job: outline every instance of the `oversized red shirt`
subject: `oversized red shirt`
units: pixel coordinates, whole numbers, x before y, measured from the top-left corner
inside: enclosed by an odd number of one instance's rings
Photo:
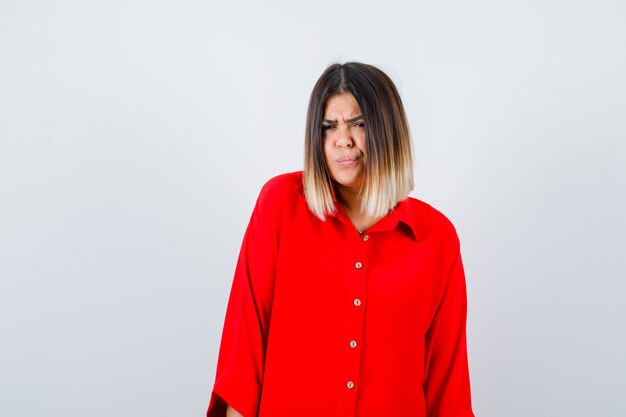
[[[439,212],[425,203],[410,197],[399,203],[393,211],[361,235],[351,223],[339,204],[337,214],[322,221],[313,215],[304,198],[301,171],[272,178],[262,189],[247,228],[236,268],[222,336],[215,383],[207,413],[207,417],[224,416],[226,403],[247,417],[384,417],[388,416],[435,417],[472,417],[465,333],[466,313],[466,288],[458,238],[452,224]]]

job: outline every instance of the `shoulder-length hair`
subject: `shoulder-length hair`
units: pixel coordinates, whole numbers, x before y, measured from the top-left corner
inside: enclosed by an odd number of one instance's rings
[[[349,93],[356,99],[365,121],[366,146],[364,161],[364,178],[360,191],[362,210],[369,215],[375,217],[382,217],[389,213],[399,202],[407,197],[414,185],[412,151],[409,129],[402,101],[391,79],[383,72],[374,66],[356,62],[349,62],[342,64],[333,64],[326,69],[314,86],[309,103],[306,122],[303,180],[304,192],[309,209],[321,220],[335,212],[335,189],[324,157],[324,137],[322,129],[322,122],[325,105],[329,97],[336,94]]]

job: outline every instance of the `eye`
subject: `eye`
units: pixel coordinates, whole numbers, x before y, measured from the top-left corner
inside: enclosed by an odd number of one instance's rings
[[[362,122],[358,122],[353,125],[354,127],[358,127],[361,128],[365,127],[365,123],[361,121]]]
[[[331,125],[329,125],[325,124],[321,126],[321,127],[322,132],[325,132],[333,128],[335,126]]]

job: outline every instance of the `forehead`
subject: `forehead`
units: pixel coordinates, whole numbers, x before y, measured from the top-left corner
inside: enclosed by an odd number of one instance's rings
[[[337,116],[349,117],[362,114],[360,108],[356,100],[352,94],[348,93],[343,93],[341,94],[335,94],[330,96],[326,101],[324,105],[324,118],[328,119],[329,118],[333,119]]]

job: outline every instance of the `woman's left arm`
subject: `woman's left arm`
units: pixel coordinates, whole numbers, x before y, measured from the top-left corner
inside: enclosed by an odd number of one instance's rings
[[[428,417],[474,417],[471,406],[470,386],[466,342],[466,319],[467,303],[465,277],[460,251],[455,259],[448,275],[445,289],[432,322],[426,334],[425,371],[426,381],[424,386]]]

